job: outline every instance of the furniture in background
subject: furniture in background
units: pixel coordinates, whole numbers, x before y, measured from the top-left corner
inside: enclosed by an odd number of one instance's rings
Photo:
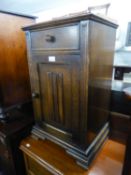
[[[3,122],[5,123],[0,122],[0,175],[26,175],[26,173],[24,161],[22,153],[19,149],[20,141],[29,135],[34,121],[32,115],[33,117],[32,110],[32,105],[30,104],[31,105],[28,104],[25,109],[16,109],[9,115],[12,115],[11,118],[15,118],[16,119],[9,121],[11,122]]]
[[[131,114],[131,102],[129,98],[127,98],[124,92],[125,89],[129,87],[131,83],[129,82],[130,78],[131,67],[123,66],[116,65],[118,66],[114,66],[114,75],[112,83],[111,100],[110,114],[111,130],[111,137],[112,139],[120,142],[125,144],[127,139],[128,133],[128,123],[130,122]]]
[[[131,119],[130,122],[128,124],[128,135],[126,145],[125,160],[124,159],[123,171],[122,175],[131,175]]]
[[[122,175],[131,175],[131,117],[130,119],[127,126],[128,131],[128,135],[126,143],[126,147],[125,158],[123,167],[123,171]],[[131,104],[131,85],[128,89],[127,87],[124,92],[126,97],[130,102]]]
[[[131,105],[130,101],[126,98],[124,92],[122,91],[116,91],[112,90],[111,93],[111,103],[110,120],[110,135],[113,140],[126,144],[126,142],[128,134],[128,124],[130,121],[130,113]]]
[[[99,16],[91,14],[84,15],[81,15],[68,18],[58,19],[44,23],[34,25],[22,28],[26,32],[29,64],[33,100],[35,115],[35,126],[33,127],[32,134],[36,137],[43,139],[46,138],[60,145],[66,149],[67,153],[75,157],[78,164],[87,169],[87,167],[105,140],[108,136],[109,128],[108,122],[109,112],[110,94],[112,73],[113,55],[114,52],[115,36],[117,25],[113,22]]]
[[[0,119],[6,119],[10,116],[10,111],[16,107],[19,106],[19,107],[31,101],[31,96],[30,87],[29,76],[27,58],[26,45],[26,41],[24,33],[21,29],[21,27],[26,25],[33,24],[35,21],[35,17],[31,16],[27,16],[25,15],[2,11],[0,9],[0,24],[1,22],[0,29]]]
[[[64,149],[52,142],[48,140],[43,140],[39,139],[37,140],[29,136],[29,137],[23,140],[22,140],[20,148],[23,151],[26,165],[27,174],[30,175],[83,175],[89,175],[94,174],[99,175],[97,174],[104,175],[114,175],[118,174],[120,175],[122,171],[122,166],[124,155],[125,147],[124,145],[114,141],[108,140],[106,142],[96,157],[96,158],[92,163],[88,170],[86,170],[82,168],[75,163],[75,159],[68,155]]]
[[[24,162],[21,155],[19,148],[19,144],[21,140],[28,135],[31,129],[33,122],[33,112],[31,98],[30,86],[28,68],[27,59],[26,44],[24,32],[21,29],[21,27],[27,25],[35,23],[35,17],[25,15],[2,11],[0,9],[0,24],[1,22],[0,29],[0,174],[5,175],[25,175]]]

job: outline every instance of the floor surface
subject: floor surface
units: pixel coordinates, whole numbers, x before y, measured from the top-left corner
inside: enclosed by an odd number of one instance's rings
[[[102,149],[98,154],[95,159],[86,175],[121,175],[123,164],[125,152],[125,145],[119,143],[111,140],[108,140],[105,144]]]

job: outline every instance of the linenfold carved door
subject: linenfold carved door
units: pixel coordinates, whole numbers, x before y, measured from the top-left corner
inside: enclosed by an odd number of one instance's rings
[[[39,81],[39,91],[40,95],[39,95],[41,115],[42,121],[45,123],[66,131],[73,132],[77,132],[79,131],[80,109],[80,88],[79,67],[79,56],[62,56],[62,59],[60,56],[56,56],[56,60],[55,62],[51,62],[47,61],[48,57],[41,59],[35,60],[35,64],[37,64],[37,74]],[[57,60],[58,57],[58,62]]]

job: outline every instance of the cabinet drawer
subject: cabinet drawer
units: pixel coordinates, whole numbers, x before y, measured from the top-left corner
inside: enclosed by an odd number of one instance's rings
[[[36,162],[36,161],[31,158],[28,157],[27,160],[28,164],[27,162],[28,166],[27,170],[28,174],[33,175],[54,175],[51,173],[42,166]]]
[[[56,28],[54,28],[47,30],[35,31],[31,32],[31,48],[34,50],[70,50],[79,49],[79,25],[75,25],[71,26],[68,26]]]

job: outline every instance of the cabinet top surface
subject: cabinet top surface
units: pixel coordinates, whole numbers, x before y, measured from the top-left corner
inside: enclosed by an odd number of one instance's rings
[[[24,31],[29,30],[31,30],[43,28],[55,26],[65,24],[79,22],[82,20],[90,20],[98,22],[109,26],[115,28],[116,28],[119,26],[115,23],[117,22],[115,22],[109,18],[105,16],[92,14],[93,13],[85,13],[87,14],[73,15],[69,17],[66,17],[56,18],[52,20],[45,22],[39,23],[34,25],[28,26],[26,26],[22,28]]]

